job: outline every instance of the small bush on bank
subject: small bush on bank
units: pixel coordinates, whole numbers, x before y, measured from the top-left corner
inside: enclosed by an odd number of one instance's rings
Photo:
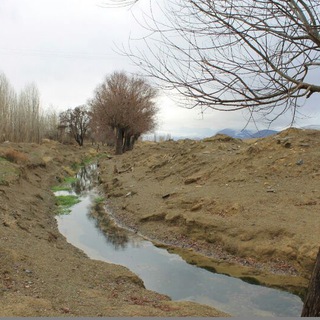
[[[10,150],[5,151],[3,155],[4,158],[11,162],[16,163],[24,163],[28,162],[29,159],[27,155],[26,154],[13,149],[8,149]]]

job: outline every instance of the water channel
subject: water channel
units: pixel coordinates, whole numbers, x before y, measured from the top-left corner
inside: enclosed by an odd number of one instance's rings
[[[77,176],[77,182],[74,186],[72,191],[57,191],[55,195],[79,195],[80,202],[72,207],[70,213],[66,215],[60,215],[56,217],[58,224],[59,231],[66,237],[69,242],[82,250],[91,258],[125,266],[140,277],[143,281],[146,288],[169,296],[174,300],[188,300],[210,305],[234,316],[247,317],[260,316],[276,316],[295,317],[300,316],[303,304],[299,297],[287,292],[257,285],[247,283],[239,279],[211,272],[186,263],[179,255],[169,253],[164,249],[155,247],[152,242],[148,241],[131,231],[120,227],[105,228],[101,231],[101,222],[90,214],[90,209],[98,195],[97,190],[92,185],[98,174],[95,165],[91,165],[82,169]]]

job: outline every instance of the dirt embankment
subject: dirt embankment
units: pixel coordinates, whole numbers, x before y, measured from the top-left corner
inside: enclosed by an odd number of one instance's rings
[[[146,142],[137,144],[133,151],[101,162],[102,179],[109,205],[112,209],[115,217],[161,245],[166,245],[183,256],[187,261],[225,273],[249,279],[254,279],[269,285],[288,288],[295,292],[307,286],[320,243],[320,131],[289,129],[277,135],[257,140],[244,141],[221,135],[199,141],[186,140],[158,143]]]
[[[223,315],[212,308],[193,303],[183,302],[172,302],[168,297],[146,290],[139,278],[124,267],[88,259],[84,253],[67,243],[64,237],[58,232],[54,214],[56,208],[53,194],[49,188],[59,183],[65,176],[73,173],[70,168],[85,159],[96,155],[94,151],[86,148],[80,149],[74,146],[64,146],[56,143],[48,142],[41,145],[29,144],[0,144],[0,312],[0,316],[164,316],[219,316]]]

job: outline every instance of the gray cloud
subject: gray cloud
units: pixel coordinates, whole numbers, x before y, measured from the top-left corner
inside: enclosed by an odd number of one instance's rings
[[[140,28],[129,10],[121,9],[106,9],[98,6],[101,2],[89,0],[1,0],[0,5],[0,19],[1,23],[0,34],[0,70],[4,72],[14,87],[18,90],[28,83],[35,82],[39,89],[43,106],[53,106],[60,110],[85,103],[92,96],[94,88],[102,81],[106,74],[119,70],[124,70],[130,72],[139,72],[138,66],[133,66],[127,57],[117,54],[115,48],[128,41],[130,34],[138,37]],[[178,108],[170,100],[160,99],[159,104],[162,109],[159,121],[159,130],[169,133],[177,132],[189,134],[196,134],[200,131],[222,129],[228,127],[240,129],[246,125],[246,119],[242,112],[217,112],[209,110],[203,115],[197,110],[189,110]],[[319,114],[317,110],[317,100],[311,98],[303,111],[313,119],[303,119],[300,123],[319,123]],[[276,124],[279,128],[288,124],[289,115]],[[135,10],[136,18],[141,13],[138,6]]]

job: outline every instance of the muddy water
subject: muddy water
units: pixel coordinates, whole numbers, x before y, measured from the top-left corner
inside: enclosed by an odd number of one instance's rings
[[[56,217],[59,229],[69,242],[81,249],[91,258],[122,265],[128,268],[142,279],[146,288],[169,296],[174,300],[188,300],[210,305],[234,316],[282,316],[291,317],[300,315],[302,308],[302,302],[299,297],[284,291],[277,290],[257,285],[250,284],[238,279],[215,273],[188,264],[177,255],[168,253],[165,249],[155,247],[151,242],[144,239],[133,232],[119,227],[107,227],[108,219],[102,224],[100,219],[94,218],[90,213],[90,209],[98,195],[96,190],[92,188],[91,179],[96,173],[96,169],[93,165],[81,171],[78,176],[78,182],[71,193],[80,195],[81,202],[73,206],[70,214]],[[67,192],[58,192],[55,194],[71,194]]]

